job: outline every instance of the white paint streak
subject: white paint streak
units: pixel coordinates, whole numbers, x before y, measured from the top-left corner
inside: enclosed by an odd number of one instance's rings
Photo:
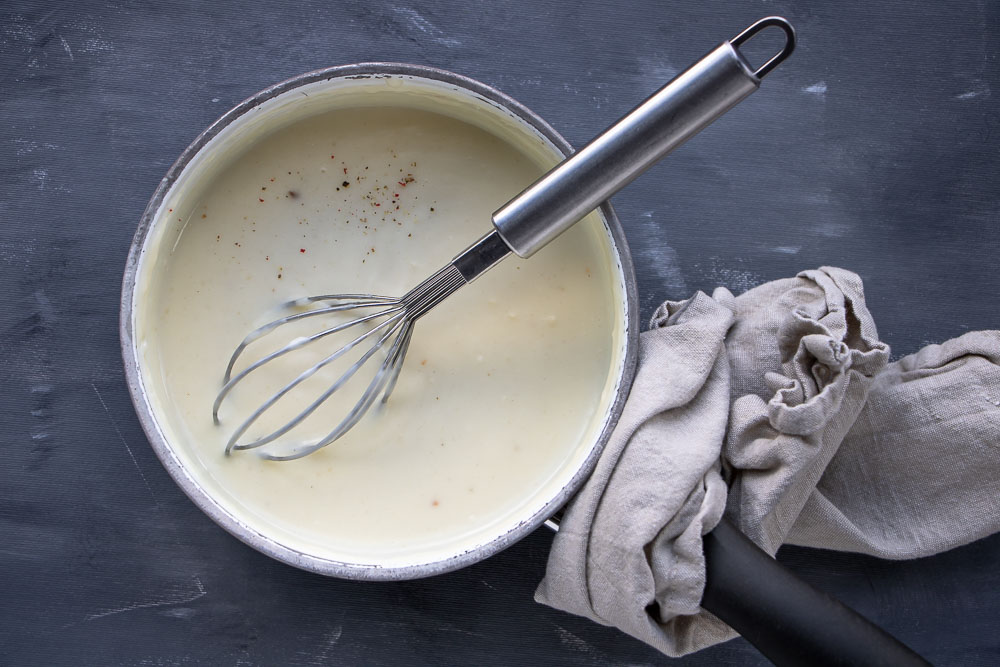
[[[2,32],[4,36],[14,38],[15,41],[33,41],[34,35],[26,18],[21,15],[15,15],[10,17],[3,27]],[[2,42],[7,43],[6,38]]]
[[[554,625],[561,644],[565,647],[576,652],[594,653],[593,647],[579,637],[560,626]]]
[[[717,257],[711,257],[711,266],[707,272],[707,278],[714,283],[727,288],[734,294],[739,295],[763,283],[763,277],[755,272],[738,268],[734,265],[743,264],[743,260],[738,258],[734,260],[728,261],[724,264],[722,259]]]
[[[116,433],[121,441],[139,474],[149,494],[157,508],[159,508],[159,504],[151,488],[132,451],[118,427],[96,385],[92,381],[91,385]]]
[[[73,53],[68,42],[64,37],[60,36],[59,38],[64,50],[67,54],[71,62],[75,60]]]
[[[87,622],[110,616],[142,609],[164,606],[190,603],[206,595],[207,592],[199,577],[195,576],[193,580],[196,586],[197,591],[174,595],[165,597],[161,599],[157,599],[147,602],[138,602],[127,605],[123,607],[110,609],[99,613],[91,614],[83,619]]]
[[[850,226],[845,223],[826,222],[820,224],[816,227],[816,231],[822,236],[830,238],[839,238],[845,236],[850,230]]]
[[[86,53],[95,54],[114,51],[115,47],[113,43],[105,39],[95,37],[86,39],[84,42],[81,50]]]
[[[482,633],[463,629],[450,624],[446,624],[435,628],[440,632],[450,632],[481,639],[487,639],[487,635]]]
[[[779,253],[786,254],[797,254],[801,250],[801,246],[779,246],[772,248],[772,251]]]
[[[186,619],[192,617],[197,612],[192,608],[188,607],[180,607],[172,609],[167,609],[160,612],[162,615],[175,618]]]
[[[330,651],[338,644],[343,632],[343,626],[339,624],[328,633],[324,639],[323,646],[318,656],[319,662],[323,663],[327,662],[330,657]]]
[[[653,85],[658,87],[663,85],[672,79],[680,72],[679,68],[674,66],[666,60],[665,56],[656,57],[642,58],[639,63],[639,71],[642,72],[652,80]]]
[[[825,81],[821,81],[801,89],[806,93],[815,95],[819,97],[825,97],[828,87]]]
[[[990,96],[991,91],[990,87],[984,81],[977,81],[977,84],[975,88],[969,91],[956,95],[953,99],[960,100],[970,100],[981,96],[986,97]]]
[[[35,185],[39,191],[43,191],[50,190],[61,193],[70,193],[70,189],[62,185],[50,186],[49,171],[45,168],[34,168],[28,177],[29,181]]]
[[[40,168],[34,168],[30,177],[31,182],[35,184],[38,190],[44,191],[46,189],[48,181],[48,173],[46,169]]]
[[[411,26],[429,38],[434,42],[450,48],[461,45],[461,41],[454,38],[445,36],[444,32],[414,9],[406,7],[393,7],[392,10],[398,15],[406,19]]]
[[[15,146],[15,154],[20,157],[33,153],[41,149],[54,150],[60,147],[56,144],[45,142],[41,143],[27,139],[14,139],[13,142]]]
[[[652,218],[654,213],[654,211],[653,210],[649,210],[642,213],[641,212],[641,217],[648,218]]]

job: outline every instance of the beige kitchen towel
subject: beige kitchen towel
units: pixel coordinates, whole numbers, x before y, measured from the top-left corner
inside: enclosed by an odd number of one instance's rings
[[[925,348],[894,363],[876,377],[865,406],[787,536],[786,543],[863,553],[889,559],[909,559],[942,552],[1000,531],[1000,331],[977,331]]]
[[[723,511],[759,545],[773,555],[783,541],[905,559],[939,552],[1000,530],[1000,332],[977,332],[925,350],[887,366],[888,347],[880,342],[858,276],[841,269],[825,268],[761,286],[735,298],[725,289],[662,305],[640,339],[638,374],[621,419],[592,477],[566,510],[536,600],[617,627],[670,655],[682,655],[736,636],[733,631],[699,607],[705,576],[701,537],[715,526]]]

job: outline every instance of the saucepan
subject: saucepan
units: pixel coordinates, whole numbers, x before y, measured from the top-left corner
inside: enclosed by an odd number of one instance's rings
[[[399,580],[440,574],[477,562],[507,547],[539,527],[572,497],[590,474],[623,409],[636,368],[639,326],[636,278],[622,227],[610,204],[604,202],[583,224],[589,242],[603,259],[607,293],[613,296],[607,319],[608,350],[602,388],[592,423],[559,464],[515,504],[517,510],[469,537],[401,558],[375,556],[344,557],[324,550],[292,528],[261,520],[240,509],[241,500],[190,445],[190,434],[177,424],[193,417],[170,398],[178,386],[172,376],[176,369],[164,362],[152,323],[169,316],[158,293],[169,288],[166,270],[185,232],[201,221],[189,205],[201,183],[275,131],[334,108],[401,107],[458,118],[533,156],[536,166],[550,167],[573,153],[571,146],[544,120],[513,99],[478,81],[430,67],[390,63],[365,63],[310,72],[263,90],[226,113],[196,139],[167,172],[144,212],[131,247],[123,281],[120,329],[126,377],[137,414],[156,454],[179,486],[209,517],[246,544],[285,563],[322,574],[361,580]],[[827,664],[921,664],[921,660],[907,648],[851,610],[802,583],[724,521],[705,540],[709,579],[702,605],[737,630],[775,662]],[[741,68],[750,92],[766,71],[751,69],[733,42],[720,46],[731,67]],[[259,200],[263,206],[278,186],[262,185]],[[282,200],[298,198],[296,191],[283,186]],[[791,49],[793,36],[788,27],[785,54]],[[406,177],[400,177],[399,188],[407,187]]]

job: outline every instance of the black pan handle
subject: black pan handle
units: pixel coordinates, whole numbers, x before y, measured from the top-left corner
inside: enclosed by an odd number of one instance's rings
[[[924,666],[930,664],[904,644],[859,614],[828,595],[812,587],[769,556],[724,518],[704,539],[707,579],[701,606],[738,632],[776,665],[845,666],[849,665]]]

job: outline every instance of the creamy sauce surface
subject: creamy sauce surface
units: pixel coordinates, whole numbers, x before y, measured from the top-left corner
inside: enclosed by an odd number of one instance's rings
[[[165,242],[156,277],[139,307],[135,328],[151,378],[147,389],[174,444],[193,463],[191,473],[216,492],[225,506],[243,521],[292,548],[346,562],[420,563],[463,551],[511,529],[536,494],[573,460],[579,462],[601,429],[615,372],[615,332],[621,318],[615,295],[616,278],[599,218],[591,216],[528,261],[512,256],[418,321],[398,384],[388,404],[376,408],[342,439],[301,461],[267,463],[251,452],[222,453],[235,426],[261,402],[265,385],[295,376],[283,360],[254,384],[238,387],[223,405],[221,426],[213,425],[210,410],[231,352],[247,333],[275,316],[279,303],[307,295],[352,292],[400,296],[490,229],[490,214],[544,170],[514,148],[481,129],[444,115],[404,108],[356,108],[324,113],[280,129],[248,149],[195,196],[160,212],[182,232]],[[351,405],[338,398],[301,426],[306,437],[323,436]],[[262,425],[274,427],[312,400],[304,395],[261,418]],[[249,361],[300,334],[278,330],[246,352]]]

